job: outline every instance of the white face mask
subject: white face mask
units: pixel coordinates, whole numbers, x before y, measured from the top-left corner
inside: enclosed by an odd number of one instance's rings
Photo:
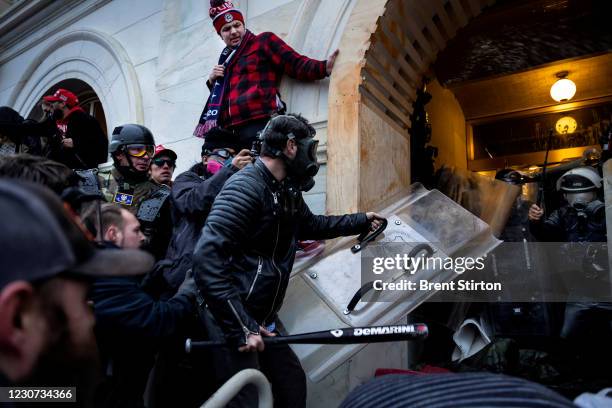
[[[565,198],[569,204],[573,207],[585,207],[592,201],[596,199],[596,194],[593,190],[589,192],[573,193],[565,193]]]

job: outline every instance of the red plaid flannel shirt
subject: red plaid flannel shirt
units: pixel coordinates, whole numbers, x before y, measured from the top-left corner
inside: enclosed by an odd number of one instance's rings
[[[276,95],[283,73],[298,80],[311,81],[326,78],[326,61],[313,60],[296,52],[280,38],[271,32],[265,32],[258,35],[246,35],[244,40],[248,42],[241,53],[229,66],[226,71],[227,79],[219,125],[227,128],[243,124],[249,121],[269,117],[277,111]]]

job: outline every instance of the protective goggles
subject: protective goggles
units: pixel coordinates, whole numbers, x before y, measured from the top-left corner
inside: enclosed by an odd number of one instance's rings
[[[131,156],[140,158],[146,155],[149,157],[153,157],[156,148],[152,145],[126,145],[126,150],[127,154]]]
[[[154,164],[159,167],[163,167],[165,163],[166,164],[170,167],[175,167],[176,163],[175,160],[169,159],[160,158],[156,158],[152,160],[152,164]]]
[[[208,155],[213,156],[217,156],[225,160],[226,160],[233,156],[233,152],[232,154],[229,150],[223,149],[219,149],[212,151],[208,152]]]

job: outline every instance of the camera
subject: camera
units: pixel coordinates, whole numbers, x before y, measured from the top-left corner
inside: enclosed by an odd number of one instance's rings
[[[260,139],[259,138],[254,141],[253,142],[249,153],[253,159],[257,158],[260,154],[262,143]]]

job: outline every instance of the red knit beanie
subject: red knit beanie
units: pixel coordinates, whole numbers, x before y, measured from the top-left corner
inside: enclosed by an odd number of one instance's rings
[[[213,21],[213,24],[218,34],[222,27],[226,24],[231,22],[235,20],[240,20],[244,25],[244,19],[242,13],[238,9],[234,7],[233,3],[229,1],[217,0],[210,0],[211,7],[209,10],[209,15]]]

